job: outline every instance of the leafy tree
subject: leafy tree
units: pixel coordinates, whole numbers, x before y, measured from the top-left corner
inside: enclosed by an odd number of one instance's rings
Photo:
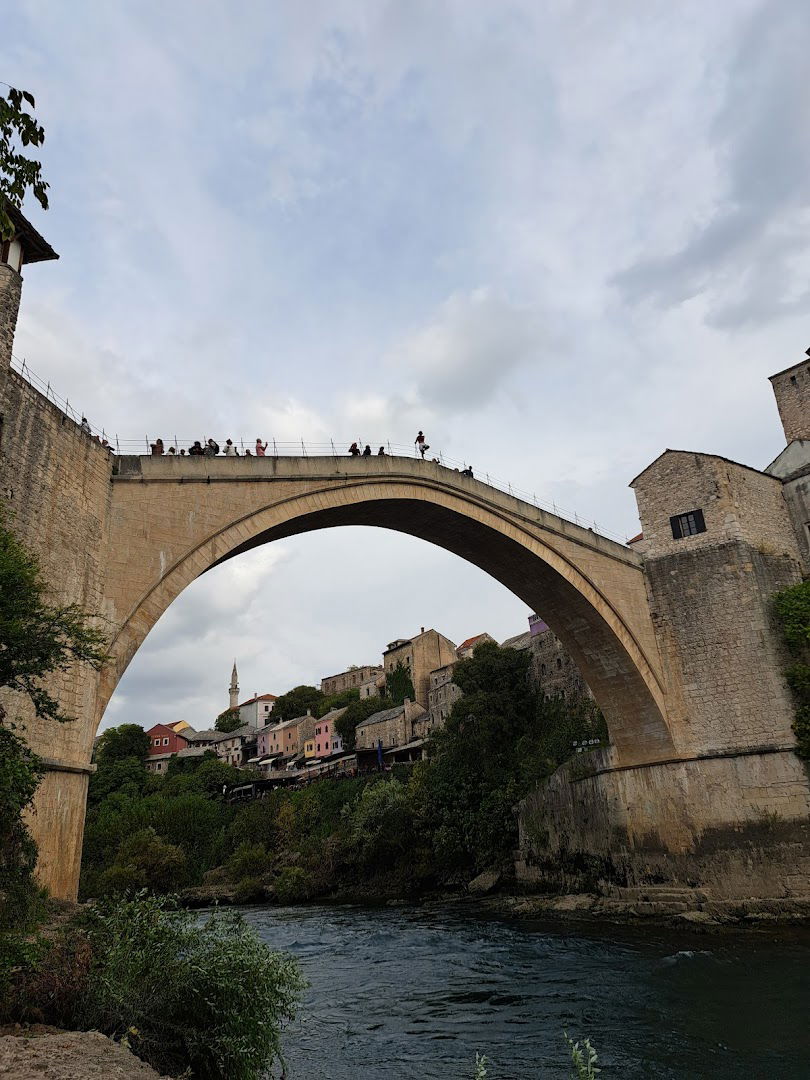
[[[134,798],[158,789],[163,782],[161,777],[147,771],[142,759],[128,757],[123,759],[99,763],[96,772],[91,776],[88,793],[88,811],[100,803],[111,793],[122,793]]]
[[[378,712],[393,707],[394,703],[389,697],[372,697],[354,700],[347,708],[345,713],[335,721],[335,729],[341,737],[345,750],[350,751],[355,748],[356,740],[356,728],[359,723]]]
[[[228,733],[233,731],[240,726],[240,712],[238,708],[228,708],[217,716],[215,723],[215,730],[222,732]]]
[[[64,722],[71,719],[40,683],[50,673],[66,671],[74,662],[85,662],[98,670],[106,659],[103,634],[89,625],[89,616],[77,605],[51,605],[47,599],[47,587],[37,560],[7,528],[0,508],[0,643],[0,687],[28,694],[39,717]],[[0,705],[0,722],[6,716]]]
[[[20,209],[26,193],[30,189],[44,210],[48,207],[47,189],[49,185],[42,179],[40,162],[26,156],[21,148],[42,146],[45,136],[44,129],[24,106],[35,109],[35,99],[29,92],[10,87],[5,98],[0,97],[0,239],[10,239],[14,234],[15,228],[6,209],[6,202]]]
[[[147,755],[150,747],[150,737],[140,725],[134,724],[124,724],[117,727],[110,728],[103,732],[97,745],[95,753],[96,762],[100,765],[107,765],[130,758],[142,762]]]
[[[350,688],[332,695],[325,696],[316,706],[312,711],[316,717],[321,717],[330,711],[343,708],[348,706],[354,702],[359,700],[359,689],[355,688]]]
[[[463,695],[454,705],[446,725],[431,736],[428,761],[415,767],[411,791],[420,808],[420,828],[431,836],[436,866],[444,871],[470,872],[502,861],[516,844],[516,823],[512,808],[539,779],[549,774],[572,754],[572,742],[605,735],[604,721],[591,702],[571,706],[556,698],[546,703],[534,690],[529,679],[530,656],[527,652],[501,648],[493,643],[484,643],[454,669],[454,679]]]
[[[308,685],[300,685],[277,698],[272,712],[274,723],[283,722],[306,714],[308,708],[314,716],[325,700],[325,695],[316,687]]]
[[[43,767],[21,739],[9,730],[0,726],[0,932],[24,923],[30,912],[34,896],[33,872],[36,861],[36,847],[23,821],[22,811],[30,803],[43,772]]]
[[[129,892],[143,888],[159,893],[164,893],[178,889],[187,882],[189,874],[186,857],[181,847],[167,842],[159,837],[153,828],[147,827],[126,838],[119,848],[112,867],[101,875],[99,886],[99,895]]]
[[[386,675],[386,696],[396,705],[402,704],[407,696],[411,701],[415,701],[415,692],[409,669],[400,661],[392,671]]]

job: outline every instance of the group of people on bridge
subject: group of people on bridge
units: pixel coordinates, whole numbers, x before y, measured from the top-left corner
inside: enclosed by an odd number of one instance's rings
[[[244,447],[241,454],[231,439],[226,439],[223,449],[213,438],[194,441],[192,447],[178,449],[173,445],[165,448],[162,438],[157,438],[154,443],[149,443],[151,456],[194,456],[213,457],[223,455],[227,457],[265,457],[269,443],[257,437],[253,450]],[[374,456],[369,443],[360,449],[360,441],[353,441],[347,453],[352,457],[388,456],[385,448],[382,444]],[[430,448],[423,433],[420,429],[414,443],[423,461]],[[468,466],[461,470],[455,469],[462,475],[473,478],[472,467]],[[433,457],[432,461],[437,464],[441,463],[439,457]]]
[[[150,443],[150,452],[152,456],[161,456],[165,454],[173,456],[200,456],[213,457],[222,454],[229,457],[240,457],[240,452],[230,438],[226,439],[225,446],[221,451],[218,443],[212,438],[208,438],[204,441],[196,440],[188,450],[182,448],[178,451],[175,446],[171,446],[166,450],[162,439],[158,438],[154,443]],[[242,451],[245,457],[252,456],[265,457],[268,444],[257,437],[253,452],[249,448]]]

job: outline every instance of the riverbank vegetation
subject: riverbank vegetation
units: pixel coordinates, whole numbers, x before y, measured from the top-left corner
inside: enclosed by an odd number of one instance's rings
[[[231,805],[222,788],[245,780],[245,774],[209,756],[201,759],[171,759],[165,778],[146,773],[140,757],[120,755],[132,734],[120,728],[109,732],[90,785],[81,888],[83,897],[114,896],[144,887],[158,894],[203,884],[229,892],[240,902],[266,898],[284,903],[323,897],[385,898],[459,889],[483,869],[497,868],[508,872],[518,837],[514,805],[573,752],[573,744],[605,736],[604,722],[591,701],[544,700],[530,682],[528,654],[486,642],[456,667],[454,678],[463,693],[444,726],[429,738],[427,759],[409,767],[353,779],[322,780],[296,791],[279,789],[252,803]],[[354,701],[346,715],[355,723],[381,707],[380,698]],[[295,702],[287,709],[299,709],[307,694],[294,692]],[[310,694],[310,708],[324,705]]]
[[[793,694],[795,703],[795,713],[793,728],[797,741],[796,753],[805,760],[810,760],[810,579],[780,592],[774,599],[774,608],[786,644],[792,660],[785,673],[788,684]]]

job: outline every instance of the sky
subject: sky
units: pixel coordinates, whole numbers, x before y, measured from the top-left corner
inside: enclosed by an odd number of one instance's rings
[[[800,360],[809,343],[810,272],[810,6],[803,0],[698,2],[541,0],[275,0],[76,1],[18,0],[3,11],[0,80],[33,92],[47,137],[41,157],[50,188],[50,210],[27,203],[25,212],[60,254],[60,261],[28,267],[14,353],[102,430],[120,440],[230,438],[410,444],[421,427],[432,446],[625,538],[639,531],[630,480],[667,447],[717,453],[761,468],[785,445],[767,376]],[[243,696],[286,689],[379,658],[387,642],[431,625],[457,642],[485,630],[500,640],[526,628],[526,606],[481,571],[423,541],[375,529],[341,529],[281,541],[235,559],[193,583],[169,609],[134,659],[111,702],[103,725],[178,720],[205,728],[226,705],[231,666],[237,658]]]

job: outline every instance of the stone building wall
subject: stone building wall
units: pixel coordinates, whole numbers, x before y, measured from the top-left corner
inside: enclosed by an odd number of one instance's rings
[[[793,705],[783,674],[787,661],[772,615],[772,595],[801,579],[801,559],[779,479],[710,455],[667,451],[633,482],[648,548],[643,559],[649,602],[664,670],[670,723],[678,752],[696,754],[760,747],[790,747],[796,743],[792,731]],[[699,508],[704,512],[705,532],[674,538],[669,517]]]
[[[799,439],[810,439],[810,358],[770,377],[787,443]]]
[[[375,678],[382,672],[382,667],[367,665],[350,669],[337,675],[326,677],[321,680],[321,692],[327,695],[337,694],[349,689],[357,689]]]
[[[449,716],[453,706],[462,695],[460,688],[453,681],[453,672],[455,668],[455,663],[450,663],[430,673],[430,688],[428,694],[428,719],[425,726],[426,733],[435,728],[442,727]]]
[[[0,494],[14,532],[38,557],[54,603],[78,603],[84,610],[100,616],[99,625],[105,627],[104,571],[106,548],[106,528],[111,492],[112,455],[11,369],[0,383]],[[35,720],[28,700],[7,698],[3,701],[10,715],[22,717],[26,739],[49,768],[36,795],[32,828],[40,850],[39,873],[57,895],[70,895],[69,882],[76,882],[81,855],[82,824],[95,726],[86,719],[93,716],[98,675],[86,667],[53,677],[48,686],[76,722],[62,725]],[[7,268],[0,266],[0,288],[7,279]],[[38,830],[38,820],[49,822],[47,831]]]
[[[386,650],[383,657],[385,673],[391,673],[400,662],[409,670],[414,689],[416,700],[426,709],[429,704],[430,678],[431,672],[447,664],[455,662],[457,658],[456,647],[453,642],[435,630],[431,629],[420,633],[412,639],[403,640],[394,647]]]
[[[794,558],[797,552],[787,507],[782,494],[782,484],[778,478],[714,455],[667,450],[630,484],[635,492],[646,546],[645,558],[698,549],[709,548],[726,541],[740,540],[773,554],[786,554]],[[705,520],[705,532],[677,538],[673,536],[671,518],[700,509]]]
[[[405,703],[401,706],[375,714],[357,726],[356,743],[357,749],[372,749],[377,746],[378,740],[382,741],[383,750],[396,746],[403,746],[413,738],[415,733],[414,726],[424,717],[425,712],[418,702],[411,702],[406,699]]]

